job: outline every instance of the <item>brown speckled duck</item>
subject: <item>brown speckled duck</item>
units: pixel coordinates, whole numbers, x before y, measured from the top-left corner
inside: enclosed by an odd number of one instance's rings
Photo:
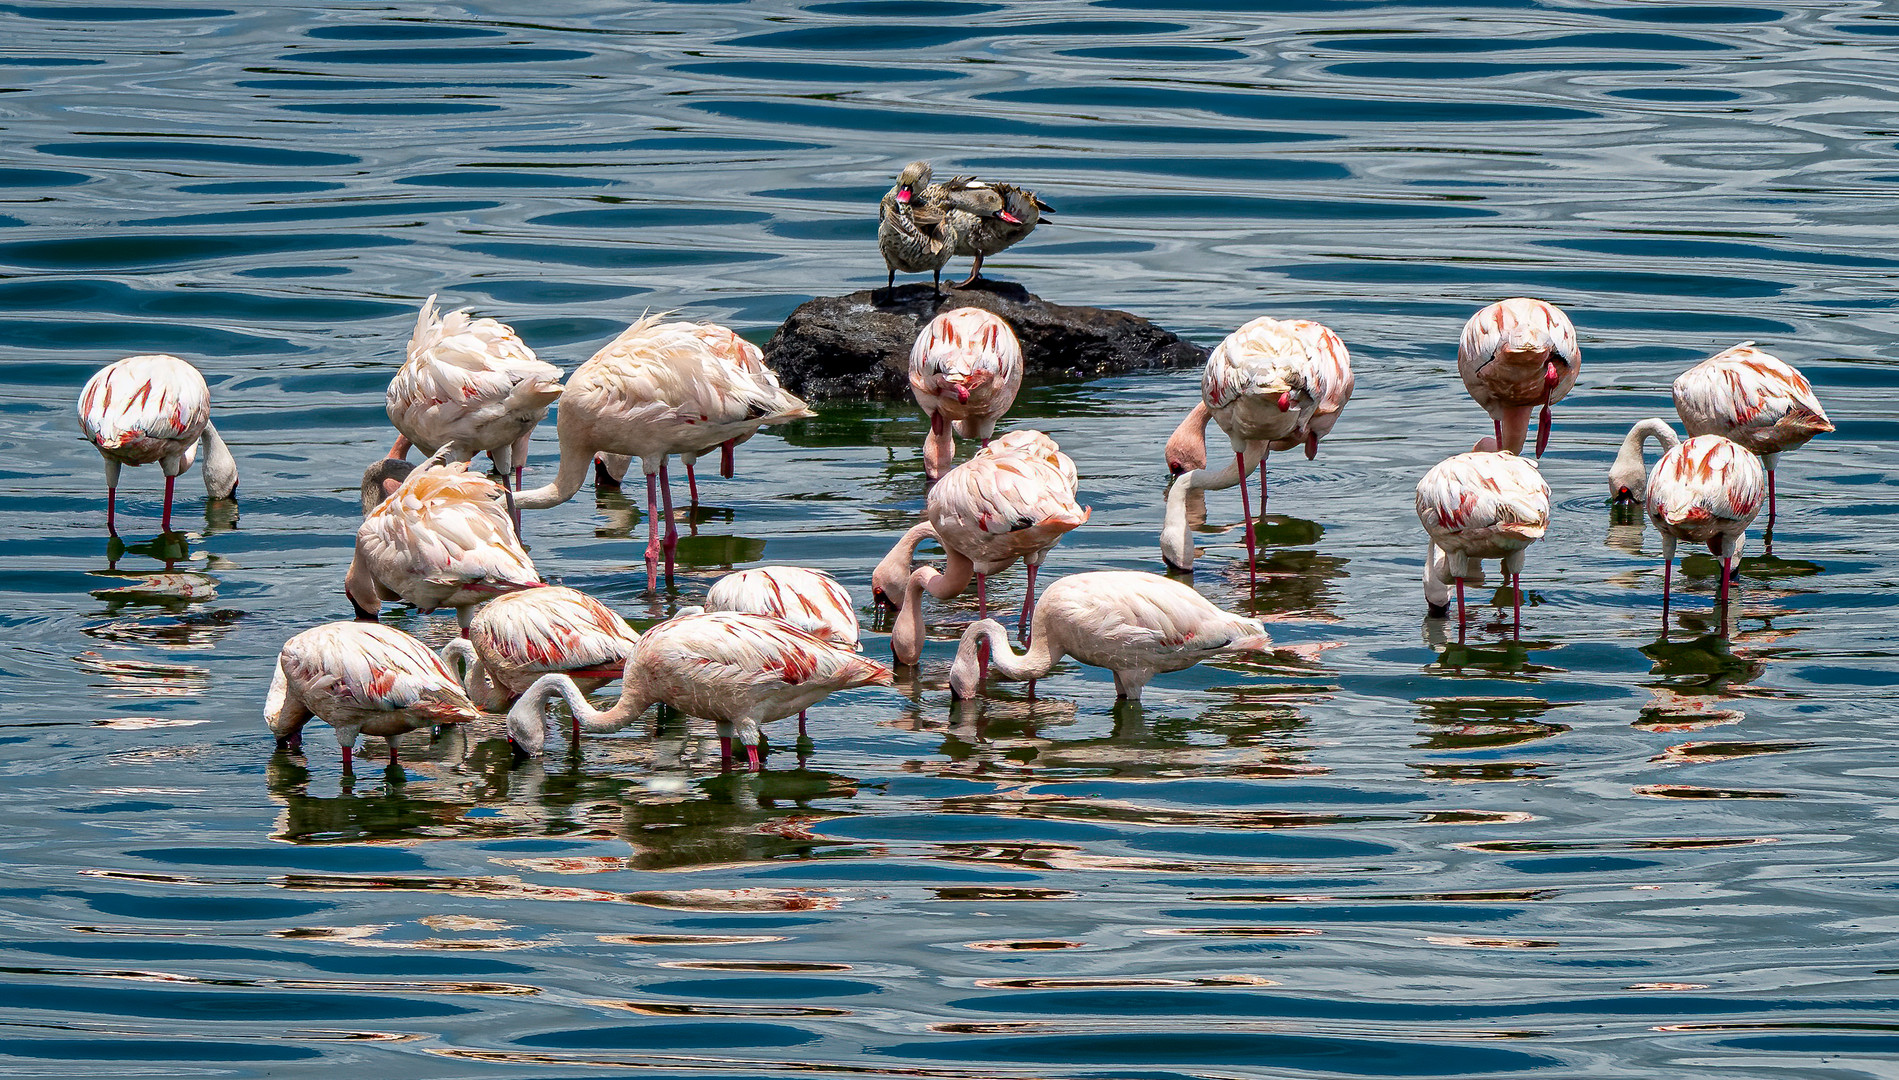
[[[990,183],[966,177],[957,177],[944,186],[947,234],[952,255],[973,255],[974,261],[969,277],[955,287],[967,287],[979,280],[983,257],[1001,252],[1029,235],[1045,213],[1054,213],[1053,208],[1042,202],[1032,191],[1008,183]]]
[[[879,246],[889,272],[886,289],[894,287],[894,274],[900,270],[907,273],[932,272],[936,297],[941,298],[941,271],[952,253],[945,226],[945,209],[942,202],[944,185],[931,183],[932,169],[928,162],[914,161],[899,174],[896,185],[881,199],[878,234]]]

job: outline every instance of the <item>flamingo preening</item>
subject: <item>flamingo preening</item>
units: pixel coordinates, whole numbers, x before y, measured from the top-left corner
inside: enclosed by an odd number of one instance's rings
[[[1732,570],[1739,557],[1747,527],[1757,515],[1764,495],[1765,477],[1761,459],[1740,444],[1721,435],[1708,434],[1693,437],[1668,450],[1657,463],[1646,484],[1645,511],[1661,533],[1664,568],[1663,626],[1666,633],[1673,564],[1677,540],[1704,544],[1722,562],[1718,602],[1725,627]]]
[[[187,362],[164,353],[127,357],[101,369],[86,382],[78,400],[78,420],[84,436],[103,456],[108,494],[108,531],[116,535],[116,492],[121,466],[159,463],[166,480],[161,529],[169,534],[175,479],[189,468],[201,450],[204,454],[203,477],[209,499],[233,498],[239,481],[234,459],[209,418],[209,391],[201,374]]]
[[[333,727],[340,745],[344,773],[352,772],[352,749],[359,734],[387,738],[391,764],[397,764],[396,737],[410,730],[477,719],[480,713],[437,656],[415,638],[392,627],[362,622],[331,622],[297,634],[281,646],[263,714],[280,750],[300,748],[302,727],[314,716]]]
[[[442,463],[443,450],[416,469],[366,515],[357,532],[355,552],[345,579],[345,590],[358,618],[375,622],[383,601],[401,598],[425,614],[443,606],[455,609],[463,637],[469,635],[474,606],[503,593],[542,586],[541,578],[521,544],[504,504],[505,491],[496,483],[472,471],[466,462]]]
[[[593,709],[570,677],[553,673],[534,681],[508,714],[509,735],[520,758],[540,755],[546,738],[545,704],[557,694],[566,699],[579,731],[599,733],[621,730],[658,702],[686,714],[716,721],[723,764],[729,761],[734,739],[745,747],[752,770],[760,768],[760,725],[801,712],[839,690],[892,683],[891,669],[846,649],[842,649],[773,617],[731,612],[681,614],[646,631],[625,666],[620,697],[615,705],[604,711]]]
[[[463,688],[478,706],[490,712],[507,708],[539,676],[556,672],[573,677],[585,693],[619,677],[640,637],[619,615],[585,592],[562,586],[549,586],[498,595],[475,610],[467,637],[457,637],[441,649],[442,660],[460,668]]]
[[[659,560],[663,551],[668,581],[672,577],[677,536],[665,461],[671,454],[702,454],[717,446],[752,435],[759,427],[814,415],[798,397],[783,390],[752,346],[721,326],[667,321],[656,313],[640,319],[576,370],[568,380],[557,422],[561,448],[559,470],[553,483],[518,494],[515,505],[525,509],[552,507],[574,497],[599,454],[638,457],[647,480],[649,539],[645,554],[649,589],[657,589]],[[665,521],[664,541],[658,523]]]
[[[1113,671],[1117,697],[1139,701],[1143,688],[1156,674],[1182,670],[1227,653],[1271,650],[1271,642],[1261,621],[1221,610],[1185,584],[1154,574],[1129,571],[1101,571],[1064,576],[1049,585],[1034,610],[1032,643],[1022,656],[1011,651],[1003,625],[987,618],[966,628],[948,677],[953,698],[975,697],[989,673],[1010,681],[1031,681],[1046,675],[1063,656]]]
[[[764,566],[725,575],[708,590],[703,610],[749,613],[777,618],[837,647],[855,652],[862,651],[855,605],[848,591],[834,577],[821,571],[791,566]],[[800,737],[807,736],[806,715],[802,710],[798,713]]]
[[[1581,356],[1574,328],[1564,312],[1541,300],[1517,297],[1490,304],[1471,317],[1463,328],[1458,351],[1458,371],[1470,395],[1493,419],[1498,449],[1520,454],[1526,441],[1531,413],[1541,406],[1534,456],[1541,457],[1549,442],[1551,417],[1550,406],[1564,398],[1574,385],[1580,370]]]
[[[925,474],[932,480],[940,479],[953,463],[955,447],[950,425],[953,421],[964,436],[986,444],[1019,390],[1023,375],[1023,354],[1013,329],[1000,317],[980,308],[964,307],[937,315],[919,334],[910,353],[909,380],[914,397],[930,421],[930,432],[924,447]]]
[[[1835,430],[1805,377],[1795,368],[1746,341],[1705,360],[1676,378],[1673,384],[1673,400],[1689,435],[1721,434],[1761,457],[1765,473],[1769,516],[1766,529],[1769,544],[1775,515],[1775,472],[1780,454],[1805,444],[1812,437]]]
[[[1332,429],[1355,386],[1348,350],[1331,330],[1311,320],[1281,321],[1262,316],[1234,331],[1211,353],[1202,377],[1202,401],[1172,434],[1165,449],[1170,469],[1177,474],[1168,491],[1161,540],[1162,558],[1172,570],[1190,572],[1197,554],[1188,533],[1187,502],[1190,493],[1240,485],[1250,575],[1256,575],[1253,517],[1245,482],[1256,466],[1261,472],[1260,503],[1263,516],[1268,492],[1263,462],[1270,450],[1304,445],[1308,459],[1316,455],[1318,443]],[[1205,428],[1211,419],[1229,436],[1235,463],[1214,473],[1206,468]]]
[[[1521,632],[1520,575],[1528,546],[1545,535],[1550,519],[1550,488],[1534,463],[1509,452],[1492,452],[1490,439],[1484,439],[1475,450],[1440,461],[1416,485],[1415,509],[1430,538],[1423,578],[1429,616],[1447,616],[1451,585],[1455,585],[1460,642],[1465,629],[1465,582],[1483,583],[1482,560],[1500,559],[1502,575],[1513,591],[1513,632]]]

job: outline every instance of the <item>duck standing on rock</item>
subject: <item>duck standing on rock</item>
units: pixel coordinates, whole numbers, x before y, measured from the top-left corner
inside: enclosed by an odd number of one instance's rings
[[[896,185],[884,196],[880,204],[878,236],[879,246],[889,271],[886,290],[893,289],[895,272],[933,273],[933,292],[941,300],[941,270],[952,254],[945,227],[945,211],[942,201],[943,185],[932,184],[932,166],[926,161],[913,161],[899,174]]]
[[[1055,211],[1029,190],[1007,183],[989,183],[972,178],[957,177],[944,186],[945,224],[952,255],[973,255],[974,261],[969,276],[954,287],[967,288],[979,280],[983,259],[1006,249],[1028,236],[1040,221],[1041,215]]]

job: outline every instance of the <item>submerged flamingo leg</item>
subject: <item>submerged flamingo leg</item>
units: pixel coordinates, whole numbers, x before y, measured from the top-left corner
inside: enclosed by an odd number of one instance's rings
[[[762,765],[758,745],[754,743],[745,744],[747,754],[749,771],[756,772],[761,771]]]
[[[731,758],[731,739],[727,736],[719,736],[720,752],[720,766],[722,772],[729,771]]]
[[[1520,574],[1512,574],[1511,583],[1513,594],[1513,637],[1520,638],[1521,624],[1521,604],[1522,596],[1520,586]]]
[[[1723,632],[1725,634],[1728,620],[1728,612],[1730,581],[1730,570],[1732,559],[1724,556],[1721,561],[1721,578],[1719,587],[1718,602]]]
[[[1769,515],[1765,530],[1765,538],[1764,543],[1770,548],[1772,531],[1775,519],[1776,502],[1775,489],[1775,472],[1772,468],[1766,471]]]
[[[648,491],[648,501],[649,541],[645,554],[645,562],[648,574],[650,592],[657,589],[657,570],[660,547],[658,512],[658,473],[648,473],[647,477]]]
[[[808,738],[806,722],[806,712],[801,710],[798,717],[799,723],[799,734],[800,738]]]
[[[1035,599],[1035,582],[1038,566],[1034,564],[1027,564],[1026,569],[1027,579],[1026,592],[1019,620],[1018,629],[1019,640],[1025,648],[1030,644],[1031,630],[1031,620]]]
[[[1255,542],[1248,487],[1246,482],[1247,470],[1244,464],[1243,452],[1235,452],[1241,477],[1240,490],[1245,521],[1244,530],[1244,539],[1247,552],[1247,561],[1249,572],[1249,580],[1256,582]]]
[[[348,746],[341,747],[342,759],[342,767],[343,773],[347,775],[353,773],[353,759],[352,748]]]
[[[1668,616],[1671,584],[1672,580],[1672,557],[1665,557],[1664,568],[1664,590],[1662,610],[1662,634],[1666,637],[1668,626]]]
[[[675,552],[677,544],[677,532],[670,495],[670,487],[666,463],[662,460],[659,476],[660,480],[659,486],[665,520],[665,530],[663,542],[666,577],[668,584],[672,583],[675,567]]]
[[[1266,458],[1262,457],[1259,467],[1260,491],[1260,511],[1262,519],[1265,515],[1268,497],[1268,491],[1266,465]]]
[[[167,476],[165,480],[165,491],[162,524],[162,532],[169,533],[171,529],[170,519],[174,493],[175,477]]]
[[[108,517],[107,524],[109,533],[116,536],[115,514],[116,496],[116,487],[108,487]]]

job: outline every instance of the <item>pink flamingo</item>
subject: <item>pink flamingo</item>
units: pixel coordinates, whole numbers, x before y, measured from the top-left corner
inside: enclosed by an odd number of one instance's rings
[[[501,593],[542,586],[539,575],[521,544],[504,505],[505,490],[461,462],[442,464],[440,451],[369,512],[359,527],[354,555],[345,579],[345,590],[358,618],[375,622],[384,599],[402,599],[426,614],[442,606],[455,609],[462,636],[469,636],[474,606]]]
[[[1612,504],[1616,506],[1641,506],[1645,503],[1648,468],[1645,461],[1644,446],[1648,439],[1655,439],[1665,454],[1679,444],[1681,439],[1669,424],[1661,418],[1649,418],[1636,423],[1626,436],[1609,471],[1609,484]]]
[[[986,579],[1021,559],[1027,567],[1028,585],[1018,625],[1026,641],[1031,633],[1035,575],[1042,561],[1063,534],[1086,523],[1092,511],[1076,503],[1076,476],[1072,462],[1044,433],[1021,429],[997,438],[935,484],[926,498],[925,519],[905,533],[872,573],[873,595],[901,610],[891,638],[897,662],[914,665],[921,649],[922,627],[920,607],[906,599],[919,587],[941,600],[961,594],[975,578],[980,616],[987,617]],[[914,551],[924,538],[935,539],[947,554],[943,573],[913,574]]]
[[[410,730],[477,719],[480,713],[441,662],[420,641],[394,628],[362,622],[332,622],[299,633],[284,644],[278,657],[263,715],[281,750],[300,749],[302,728],[313,716],[330,724],[338,737],[345,774],[352,772],[352,749],[359,734],[387,738],[391,765],[399,763],[394,739]]]
[[[1834,431],[1809,382],[1798,370],[1770,354],[1755,348],[1753,342],[1743,342],[1696,365],[1674,380],[1673,395],[1677,410],[1690,436],[1712,434],[1725,436],[1763,458],[1769,515],[1766,528],[1770,543],[1775,513],[1775,472],[1780,453],[1805,445],[1814,436]]]
[[[446,460],[467,462],[479,453],[490,453],[498,472],[518,489],[532,431],[563,392],[560,369],[539,359],[509,326],[491,318],[472,319],[466,309],[439,316],[433,294],[423,302],[404,362],[386,390],[387,415],[400,434],[390,456],[404,459],[411,443],[428,456],[447,447]]]
[[[149,354],[124,358],[96,372],[84,386],[78,402],[78,419],[83,434],[103,456],[108,492],[108,530],[116,536],[116,492],[121,466],[159,463],[166,480],[161,530],[169,534],[175,479],[190,467],[201,448],[204,454],[203,478],[210,500],[233,498],[239,481],[233,456],[209,419],[209,392],[202,375],[187,362],[166,354]]]
[[[585,693],[619,677],[640,636],[617,614],[586,593],[560,585],[503,594],[482,605],[473,616],[467,637],[452,640],[440,651],[443,660],[460,666],[462,684],[472,701],[485,710],[505,710],[538,677],[552,672],[572,676]]]
[[[727,574],[712,586],[705,599],[704,610],[751,613],[777,618],[839,648],[861,653],[862,648],[854,602],[846,589],[833,576],[816,570],[790,566],[765,566]],[[805,712],[799,711],[799,736],[807,736]]]
[[[936,316],[917,337],[910,354],[909,381],[916,400],[930,421],[930,432],[924,447],[925,472],[930,480],[937,480],[952,466],[955,449],[950,425],[953,420],[964,436],[987,443],[1018,392],[1023,376],[1023,356],[1015,333],[1001,317],[980,308],[963,307]]]
[[[686,613],[653,627],[643,635],[627,664],[618,702],[607,711],[594,710],[571,678],[558,674],[545,675],[531,685],[508,714],[509,733],[519,759],[540,755],[546,739],[546,702],[557,694],[565,698],[580,730],[596,733],[617,731],[629,725],[655,703],[664,703],[685,714],[714,720],[718,726],[722,765],[729,761],[734,739],[746,747],[750,769],[760,769],[760,725],[801,712],[835,692],[866,685],[892,685],[893,677],[888,667],[831,644],[773,617],[742,613]]]
[[[1500,559],[1502,574],[1513,590],[1513,631],[1520,633],[1521,594],[1520,575],[1528,546],[1546,534],[1550,515],[1550,489],[1534,463],[1509,452],[1495,452],[1487,437],[1471,452],[1453,456],[1432,467],[1416,486],[1416,514],[1430,537],[1423,580],[1429,616],[1436,618],[1448,615],[1451,585],[1455,583],[1460,642],[1465,628],[1464,586],[1467,580],[1483,583],[1482,560]]]
[[[1760,459],[1736,442],[1716,434],[1695,436],[1666,451],[1646,481],[1645,510],[1661,534],[1664,563],[1663,627],[1666,632],[1673,563],[1677,539],[1704,544],[1722,561],[1719,602],[1725,626],[1730,580],[1744,541],[1745,530],[1757,515],[1764,494],[1765,478]]]
[[[1540,457],[1547,447],[1551,421],[1550,406],[1563,399],[1575,384],[1582,359],[1573,326],[1561,310],[1546,302],[1522,297],[1503,300],[1483,308],[1467,321],[1459,343],[1458,370],[1470,395],[1493,419],[1498,448],[1520,454],[1525,443],[1532,411],[1541,406],[1535,456]]]
[[[1161,542],[1163,559],[1172,570],[1190,572],[1197,554],[1188,533],[1187,504],[1189,493],[1241,485],[1249,575],[1256,574],[1253,517],[1244,480],[1259,467],[1262,515],[1268,494],[1264,463],[1269,451],[1304,445],[1309,459],[1316,455],[1319,440],[1330,432],[1356,386],[1347,349],[1331,330],[1311,320],[1280,321],[1261,316],[1229,335],[1209,358],[1202,379],[1202,400],[1170,437],[1165,451],[1170,469],[1178,475],[1168,490]],[[1217,422],[1230,439],[1235,464],[1216,473],[1206,470],[1205,428],[1209,419]]]
[[[1220,610],[1187,585],[1158,575],[1131,571],[1100,571],[1065,576],[1050,584],[1035,609],[1033,643],[1022,656],[1012,652],[1003,626],[986,618],[966,628],[948,678],[953,698],[975,697],[990,671],[1005,680],[1031,682],[1046,675],[1063,656],[1113,671],[1117,697],[1139,701],[1143,688],[1156,674],[1182,670],[1227,653],[1270,650],[1273,646],[1261,621]]]
[[[814,415],[801,399],[784,391],[763,363],[737,363],[729,346],[737,337],[722,328],[684,322],[665,323],[657,313],[640,319],[576,370],[569,379],[557,422],[561,446],[559,470],[553,483],[519,494],[515,504],[525,509],[552,507],[568,500],[579,490],[597,454],[637,457],[647,478],[649,539],[645,555],[650,590],[657,588],[658,559],[663,550],[668,581],[672,578],[677,537],[665,461],[670,454],[701,454],[713,447],[754,433],[759,427]],[[664,542],[658,525],[665,520]]]

